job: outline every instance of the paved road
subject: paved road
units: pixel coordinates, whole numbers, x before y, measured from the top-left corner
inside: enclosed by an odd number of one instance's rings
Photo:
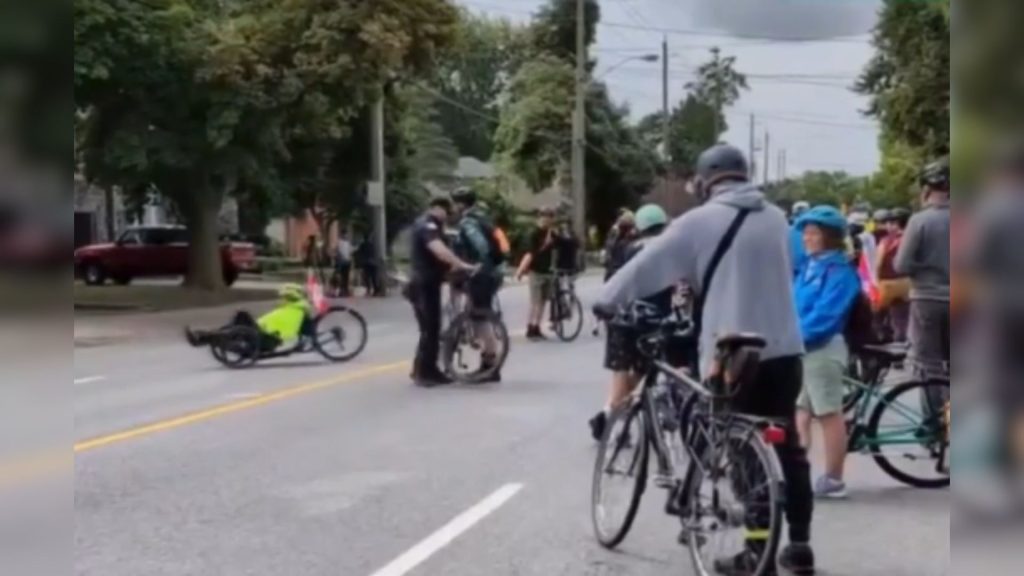
[[[399,301],[370,306],[371,343],[366,355],[346,367],[325,366],[314,358],[286,360],[242,372],[224,371],[205,355],[175,342],[150,341],[76,350],[74,395],[76,508],[74,573],[79,576],[582,576],[691,574],[685,551],[674,544],[676,527],[660,513],[660,493],[651,491],[634,532],[619,554],[602,551],[591,538],[588,507],[593,448],[583,424],[603,398],[602,343],[585,335],[577,344],[530,344],[517,338],[503,384],[494,387],[421,390],[409,385],[406,375],[414,335],[407,308]],[[896,486],[867,461],[854,459],[851,468],[852,501],[819,506],[815,537],[825,574],[856,576],[938,576],[949,573],[949,494],[914,491]],[[526,295],[521,287],[502,293],[509,318],[522,318]],[[587,296],[597,288],[591,279],[581,289]]]

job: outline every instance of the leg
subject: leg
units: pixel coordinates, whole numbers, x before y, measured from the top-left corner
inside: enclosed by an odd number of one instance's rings
[[[544,289],[543,278],[536,274],[531,274],[530,279],[530,307],[527,331],[527,338],[541,338],[540,325],[543,317],[544,303]]]
[[[442,380],[442,373],[438,366],[440,331],[441,333],[441,286],[432,284],[418,286],[417,293],[418,314],[417,319],[420,325],[420,337],[417,358],[417,375],[421,378],[436,381]]]
[[[841,497],[845,495],[845,487],[842,483],[847,444],[847,436],[843,404],[844,388],[843,381],[849,353],[841,337],[837,336],[825,347],[807,354],[804,359],[804,397],[808,414],[816,418],[821,425],[824,439],[826,463],[825,477],[819,481],[818,492],[820,496]]]
[[[948,365],[950,354],[950,321],[948,303],[925,301],[913,301],[911,305],[910,337],[912,348],[912,360],[917,363],[916,372],[921,378],[932,378],[938,376],[942,371],[944,363]],[[931,418],[935,412],[943,407],[947,398],[931,395],[922,398],[922,413],[925,418]],[[942,393],[940,388],[930,392]]]
[[[826,465],[826,473],[830,478],[841,481],[844,477],[844,470],[847,448],[847,433],[844,415],[840,412],[818,418],[823,431],[825,449]]]
[[[808,409],[801,406],[797,408],[795,421],[796,425],[796,429],[801,447],[808,452],[812,449],[812,428],[811,430],[812,418]]]

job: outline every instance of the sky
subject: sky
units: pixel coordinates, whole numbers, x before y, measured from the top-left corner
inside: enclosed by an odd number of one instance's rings
[[[848,89],[874,53],[868,34],[876,19],[878,0],[601,0],[602,24],[598,30],[596,76],[607,84],[615,102],[628,104],[634,120],[662,108],[662,63],[638,60],[645,54],[660,54],[663,37],[669,41],[670,101],[675,105],[685,96],[684,85],[693,79],[693,71],[710,57],[709,48],[718,45],[724,54],[737,57],[737,69],[747,75],[751,89],[725,114],[730,127],[723,140],[749,150],[751,117],[754,113],[759,170],[763,175],[766,134],[769,145],[769,179],[776,180],[780,175],[779,150],[785,150],[785,175],[794,176],[809,170],[840,170],[857,175],[871,174],[879,167],[878,122],[861,114],[869,101]],[[475,12],[525,23],[547,0],[455,0]]]

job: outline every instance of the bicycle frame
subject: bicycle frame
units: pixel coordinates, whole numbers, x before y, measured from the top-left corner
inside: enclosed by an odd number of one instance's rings
[[[865,433],[870,410],[883,399],[884,395],[883,389],[879,386],[866,384],[849,377],[844,377],[844,384],[860,389],[862,395],[857,404],[853,417],[848,423],[850,437],[848,449],[852,452],[864,452],[875,446],[881,447],[898,445],[919,444],[920,440],[918,434],[924,422],[919,409],[912,408],[897,400],[888,405],[900,415],[907,419],[907,425],[891,432],[880,433],[875,437],[868,437]]]

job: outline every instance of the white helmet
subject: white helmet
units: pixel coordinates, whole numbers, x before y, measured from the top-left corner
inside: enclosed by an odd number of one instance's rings
[[[811,209],[810,203],[806,201],[799,201],[794,203],[792,207],[792,216],[797,217]]]

